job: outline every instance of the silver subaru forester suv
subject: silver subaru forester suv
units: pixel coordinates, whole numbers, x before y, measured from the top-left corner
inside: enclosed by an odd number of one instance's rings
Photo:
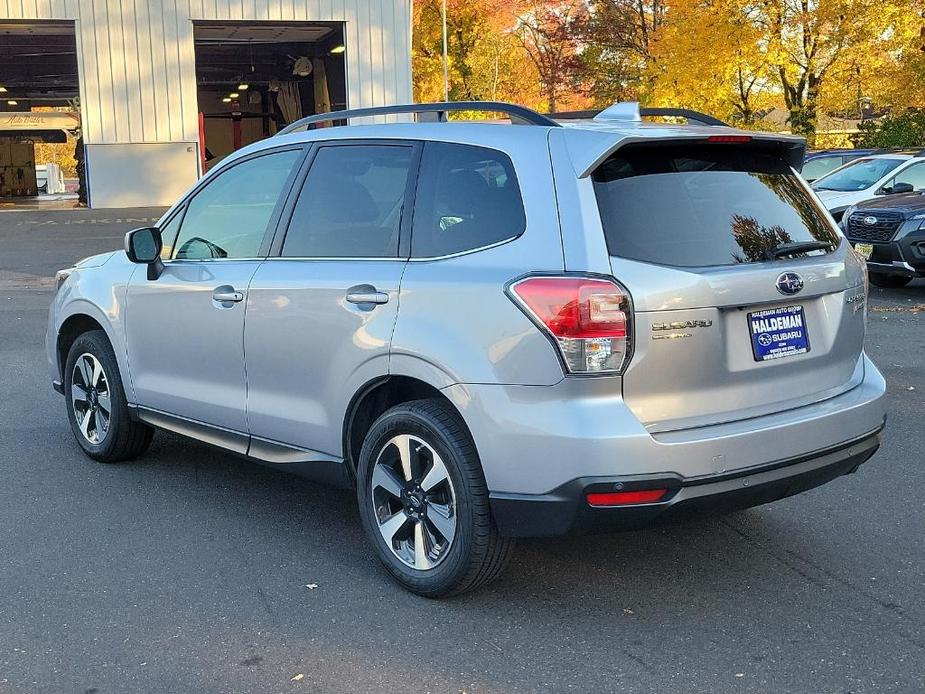
[[[589,120],[558,120],[512,105],[462,103],[366,109],[310,117],[223,160],[152,227],[127,233],[124,251],[99,254],[59,273],[48,325],[47,355],[75,437],[88,456],[105,463],[131,459],[146,451],[155,428],[171,430],[270,465],[355,489],[364,530],[387,571],[411,592],[441,597],[482,586],[500,573],[517,537],[631,528],[695,513],[720,512],[775,501],[854,471],[876,451],[884,421],[884,379],[863,351],[867,300],[865,267],[798,173],[805,143],[796,137],[738,131],[700,114],[678,111],[688,124],[644,123],[637,104],[618,104]],[[448,120],[448,111],[479,109],[508,115],[511,123]]]

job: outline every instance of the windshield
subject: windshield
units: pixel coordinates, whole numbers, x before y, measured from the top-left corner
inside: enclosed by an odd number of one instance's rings
[[[602,164],[592,176],[606,241],[611,255],[672,266],[695,267],[761,262],[776,258],[772,251],[783,244],[822,241],[824,248],[790,254],[823,254],[837,247],[838,237],[795,173],[778,155],[749,148],[723,146],[683,145],[663,146],[627,145]]]
[[[882,158],[866,158],[856,160],[833,172],[816,180],[811,186],[816,190],[828,190],[846,192],[861,191],[870,187],[887,174],[906,160],[902,159]]]

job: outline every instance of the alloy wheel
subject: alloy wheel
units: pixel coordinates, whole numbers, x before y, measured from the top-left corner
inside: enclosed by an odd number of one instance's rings
[[[72,374],[71,391],[72,410],[79,429],[84,438],[92,444],[98,445],[105,439],[110,426],[112,406],[108,379],[100,362],[93,354],[83,353],[76,360]]]
[[[394,555],[407,566],[419,570],[428,570],[435,567],[445,559],[455,536],[457,524],[455,491],[445,464],[435,450],[421,438],[412,435],[402,434],[390,438],[379,451],[373,470],[371,484],[371,499],[381,536]]]

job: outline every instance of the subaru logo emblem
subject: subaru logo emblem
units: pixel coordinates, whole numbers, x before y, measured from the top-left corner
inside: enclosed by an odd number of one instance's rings
[[[778,277],[776,283],[776,287],[781,294],[788,295],[793,295],[801,291],[804,287],[804,283],[801,277],[797,274],[793,272],[785,272]]]
[[[869,226],[871,225],[875,225],[878,221],[877,217],[873,216],[865,216],[862,220],[864,224]]]

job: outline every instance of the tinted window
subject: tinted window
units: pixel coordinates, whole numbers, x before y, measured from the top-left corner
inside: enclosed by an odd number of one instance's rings
[[[519,186],[510,159],[498,151],[479,147],[440,143],[426,143],[424,151],[416,200],[412,240],[412,255],[419,257],[441,256],[482,247],[518,236],[525,230],[525,215]]]
[[[283,192],[291,170],[301,155],[301,150],[289,150],[265,155],[237,164],[222,172],[193,197],[187,206],[175,247],[174,259],[249,258],[257,255],[275,207]]]
[[[406,146],[367,145],[357,146],[323,146],[317,153],[297,202],[281,253],[289,257],[393,257],[397,255],[399,230],[413,150]]]
[[[771,248],[789,242],[820,241],[836,246],[838,238],[788,165],[773,154],[720,146],[650,147],[629,145],[604,163],[592,176],[609,252],[615,256],[673,266],[712,266],[765,261]]]
[[[914,191],[920,191],[925,190],[925,163],[921,163],[912,165],[895,176],[893,180],[886,185],[892,186],[898,183],[907,183],[912,185]]]
[[[863,158],[858,159],[831,173],[816,180],[813,184],[814,190],[830,190],[846,192],[860,191],[870,187],[888,173],[903,163],[904,159],[878,158]]]
[[[181,221],[183,217],[183,210],[181,209],[171,218],[169,222],[160,228],[162,240],[162,245],[161,256],[162,260],[167,260],[172,257],[176,239],[179,231]]]
[[[842,156],[829,156],[827,157],[820,157],[810,160],[804,165],[801,173],[806,180],[811,181],[817,179],[833,170],[842,164]]]

